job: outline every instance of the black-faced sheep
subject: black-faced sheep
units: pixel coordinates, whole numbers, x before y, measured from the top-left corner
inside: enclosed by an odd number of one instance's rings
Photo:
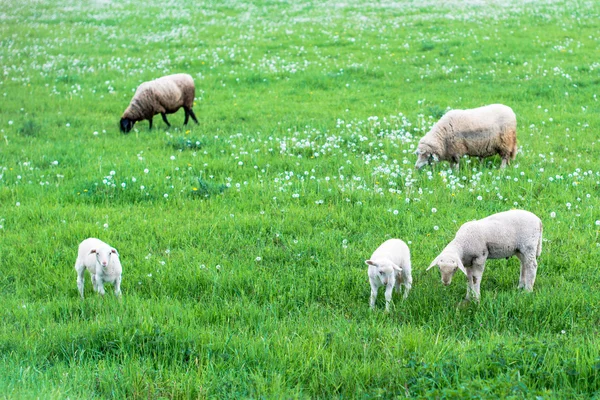
[[[192,109],[195,95],[195,87],[193,79],[189,74],[175,74],[166,76],[147,82],[142,83],[137,89],[129,105],[123,114],[120,123],[120,128],[123,133],[129,133],[136,122],[146,119],[149,120],[149,128],[152,128],[153,115],[161,114],[163,120],[169,127],[170,125],[165,114],[171,114],[176,112],[179,108],[184,107],[185,115],[184,125],[187,125],[190,115],[196,123],[199,123]]]
[[[516,125],[516,115],[510,107],[500,104],[493,104],[487,106],[465,110],[451,110],[444,115],[419,142],[416,152],[418,156],[415,166],[418,169],[435,161],[449,161],[455,169],[458,168],[460,158],[465,155],[482,158],[499,154],[502,159],[501,168],[505,168],[515,157],[517,152]]]

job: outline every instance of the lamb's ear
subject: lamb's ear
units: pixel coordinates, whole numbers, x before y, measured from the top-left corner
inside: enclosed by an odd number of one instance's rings
[[[91,249],[89,253],[90,254],[95,254],[96,253],[96,249]]]
[[[437,265],[438,259],[438,257],[436,257],[429,266],[426,270],[427,271],[431,269],[432,268]]]
[[[365,263],[368,265],[376,266],[376,265],[373,261],[369,260],[365,260]]]
[[[114,248],[111,248],[111,252],[112,254],[116,254],[117,256],[119,255],[118,251]]]
[[[459,259],[461,258],[457,258],[457,264],[459,269],[466,275],[467,275],[467,272],[461,260]]]
[[[392,266],[394,270],[398,273],[401,273],[402,272],[402,268],[397,265],[392,263]]]

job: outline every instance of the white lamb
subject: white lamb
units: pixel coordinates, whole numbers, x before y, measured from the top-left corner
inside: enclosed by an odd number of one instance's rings
[[[401,239],[389,239],[382,244],[375,250],[370,259],[365,261],[368,266],[368,274],[371,288],[370,307],[374,309],[378,290],[380,286],[386,286],[385,294],[386,304],[386,311],[389,311],[389,306],[392,296],[393,287],[400,293],[400,284],[404,285],[404,300],[408,295],[412,285],[410,253],[408,246]]]
[[[480,298],[480,285],[486,259],[508,258],[515,255],[519,258],[521,266],[520,278],[518,288],[532,292],[536,276],[537,268],[537,257],[541,255],[542,245],[542,234],[543,228],[541,220],[533,213],[522,210],[512,210],[495,214],[482,219],[465,223],[458,230],[455,237],[433,261],[427,270],[435,266],[439,267],[443,285],[449,285],[456,270],[460,269],[467,276],[468,284],[466,298],[468,302],[473,295],[477,302]]]
[[[92,283],[95,291],[103,295],[105,294],[104,283],[113,283],[116,297],[121,295],[120,287],[122,272],[122,268],[117,250],[100,240],[95,238],[88,238],[81,242],[79,246],[77,259],[75,265],[75,269],[77,272],[77,284],[80,295],[84,299],[84,275],[86,268],[90,273]]]

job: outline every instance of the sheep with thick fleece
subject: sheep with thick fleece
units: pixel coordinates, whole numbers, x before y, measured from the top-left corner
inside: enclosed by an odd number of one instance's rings
[[[94,290],[103,295],[105,294],[104,283],[113,283],[115,295],[120,296],[121,294],[120,286],[122,274],[122,268],[117,250],[100,240],[95,238],[88,238],[81,242],[78,249],[78,254],[75,265],[75,269],[77,272],[77,284],[79,292],[82,298],[84,297],[84,275],[86,268],[90,273],[91,279]]]
[[[449,161],[456,170],[458,167],[460,158],[465,155],[479,157],[481,161],[485,157],[499,154],[502,159],[501,168],[505,168],[516,156],[517,150],[516,128],[517,124],[515,113],[510,107],[500,104],[494,104],[473,109],[448,111],[419,142],[416,152],[418,156],[415,166],[417,170],[434,161]]]
[[[190,115],[196,123],[199,123],[192,109],[195,96],[195,87],[193,79],[189,74],[175,74],[166,76],[150,81],[142,83],[137,89],[129,105],[123,114],[120,123],[120,128],[123,133],[129,133],[136,122],[146,119],[149,119],[149,128],[152,128],[153,115],[161,114],[163,121],[170,127],[166,114],[171,114],[176,112],[179,108],[184,107],[185,115],[184,125],[187,125]]]
[[[508,258],[515,255],[519,258],[521,266],[519,284],[517,288],[532,292],[538,267],[537,260],[542,250],[542,221],[533,213],[522,210],[512,210],[498,213],[479,220],[467,222],[460,227],[454,238],[433,261],[427,270],[439,266],[443,285],[449,285],[456,270],[460,269],[468,278],[466,300],[470,300],[473,295],[478,302],[480,298],[480,285],[486,259]]]
[[[389,306],[392,296],[393,287],[400,293],[400,284],[405,285],[404,296],[406,300],[412,285],[410,253],[408,246],[401,239],[389,239],[382,244],[375,250],[370,259],[364,262],[368,265],[368,274],[371,288],[370,307],[374,309],[378,290],[380,286],[385,286],[386,311],[389,311]]]

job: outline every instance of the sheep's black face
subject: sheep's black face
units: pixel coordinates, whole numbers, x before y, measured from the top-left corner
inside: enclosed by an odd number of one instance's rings
[[[134,123],[135,122],[130,120],[127,118],[122,118],[120,121],[120,129],[122,133],[129,133],[133,127]]]

